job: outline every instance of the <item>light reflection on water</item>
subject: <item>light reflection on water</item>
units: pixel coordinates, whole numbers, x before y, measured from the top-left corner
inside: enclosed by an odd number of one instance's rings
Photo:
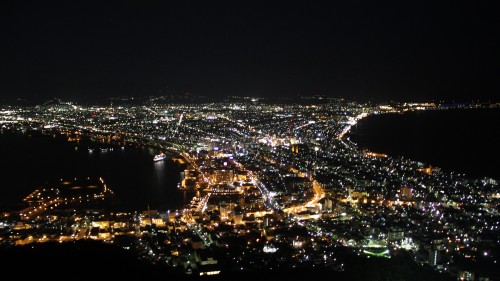
[[[167,188],[165,180],[165,176],[167,172],[165,167],[165,162],[163,161],[158,161],[153,163],[154,167],[155,181],[154,187],[155,185],[157,187],[160,194],[163,194],[164,189]]]
[[[185,195],[176,188],[183,168],[169,158],[155,163],[152,159],[157,152],[153,149],[140,149],[127,146],[123,150],[120,146],[109,149],[100,150],[103,148],[111,148],[108,144],[97,144],[89,141],[69,142],[65,139],[34,135],[30,137],[24,135],[0,134],[0,169],[3,175],[12,175],[4,177],[1,184],[6,188],[0,188],[0,205],[6,205],[10,206],[20,203],[23,198],[47,180],[63,178],[86,177],[103,177],[109,186],[115,193],[122,203],[121,207],[126,210],[145,210],[148,205],[153,209],[180,209],[183,205]]]

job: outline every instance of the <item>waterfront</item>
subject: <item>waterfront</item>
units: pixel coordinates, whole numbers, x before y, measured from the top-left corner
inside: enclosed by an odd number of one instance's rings
[[[469,109],[462,110],[424,111],[409,112],[402,114],[395,113],[370,116],[361,120],[350,132],[350,139],[356,143],[375,152],[385,153],[394,156],[404,156],[415,161],[419,161],[451,171],[454,171],[478,178],[489,177],[500,179],[500,153],[496,148],[500,140],[498,133],[500,129],[500,109]]]
[[[371,105],[333,99],[310,106],[295,104],[273,105],[254,101],[213,103],[201,106],[158,104],[111,107],[82,106],[61,102],[35,107],[6,107],[0,111],[2,153],[6,156],[2,168],[7,176],[2,198],[11,198],[16,203],[27,194],[32,194],[26,201],[34,203],[20,212],[4,212],[0,225],[4,234],[0,238],[0,247],[66,241],[102,240],[133,251],[143,261],[166,265],[192,275],[214,275],[237,272],[323,268],[341,274],[353,269],[356,264],[344,253],[376,259],[396,258],[403,248],[413,265],[428,265],[436,270],[433,274],[459,277],[474,273],[483,276],[500,276],[494,270],[499,254],[498,247],[489,243],[498,236],[498,208],[498,181],[472,179],[402,158],[369,152],[349,143],[349,134],[341,138],[364,115],[373,115],[382,111],[403,112],[423,109],[434,110],[442,108],[431,104],[413,104]],[[60,189],[40,191],[40,185],[54,178],[103,177],[105,185],[102,191],[66,197]],[[185,168],[166,159],[155,163],[153,159],[160,151],[151,147],[178,152],[192,164]],[[176,189],[182,169],[186,174],[181,186],[197,192],[195,198]],[[130,212],[116,212],[114,194]],[[95,188],[95,184],[86,185],[76,182],[70,189]],[[469,122],[462,121],[463,126],[486,121],[468,116]],[[97,204],[96,199],[111,203],[111,208],[102,208]],[[167,212],[186,204],[190,203],[181,212]],[[486,269],[471,273],[465,270],[480,266]],[[3,205],[7,211],[20,209]],[[394,130],[399,128],[389,124],[383,124]],[[449,120],[441,116],[433,121]],[[485,105],[472,104],[468,109]],[[144,212],[148,208],[160,211]],[[436,114],[454,113],[432,111]],[[396,119],[407,116],[399,113]],[[69,179],[61,184],[72,184]]]
[[[88,177],[103,177],[120,201],[118,208],[126,210],[145,210],[149,207],[153,209],[177,209],[182,207],[185,201],[190,199],[177,189],[177,185],[182,167],[168,158],[162,161],[154,162],[153,158],[156,151],[150,148],[143,148],[112,146],[94,143],[89,140],[82,140],[78,142],[68,142],[66,138],[35,135],[26,135],[3,132],[0,136],[0,152],[2,159],[0,166],[3,175],[0,193],[1,200],[0,204],[9,207],[22,203],[22,199],[39,186],[50,180],[61,178]]]

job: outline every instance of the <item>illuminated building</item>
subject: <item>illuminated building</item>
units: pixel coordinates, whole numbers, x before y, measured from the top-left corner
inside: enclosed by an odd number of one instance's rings
[[[413,196],[413,189],[409,187],[402,187],[401,190],[401,195],[406,198],[409,199],[411,199]]]
[[[436,249],[431,249],[429,252],[429,265],[433,266],[437,266],[437,265],[440,260],[440,254],[438,250]]]
[[[234,171],[231,169],[225,169],[221,170],[216,170],[211,173],[210,178],[211,182],[214,183],[232,183],[234,180]]]

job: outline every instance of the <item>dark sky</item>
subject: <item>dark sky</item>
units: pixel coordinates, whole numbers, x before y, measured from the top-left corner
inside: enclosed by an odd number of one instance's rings
[[[37,1],[42,3],[8,0],[0,3],[0,95],[5,98],[45,98],[58,97],[79,99],[126,95],[145,96],[168,92],[222,97],[232,95],[263,96],[283,96],[323,94],[335,97],[420,100],[469,100],[473,98],[498,100],[500,69],[500,21],[497,9],[484,1],[358,1],[241,1]]]

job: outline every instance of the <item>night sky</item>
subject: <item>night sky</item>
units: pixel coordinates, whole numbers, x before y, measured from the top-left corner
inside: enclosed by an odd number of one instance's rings
[[[0,3],[0,95],[3,100],[22,98],[41,100],[56,97],[79,100],[96,99],[112,96],[142,96],[188,93],[213,97],[240,96],[285,96],[321,94],[325,96],[380,100],[430,100],[467,101],[474,99],[498,101],[500,69],[500,18],[496,8],[483,1],[330,1],[323,2],[307,1],[213,1],[45,1],[34,2],[9,0]]]

